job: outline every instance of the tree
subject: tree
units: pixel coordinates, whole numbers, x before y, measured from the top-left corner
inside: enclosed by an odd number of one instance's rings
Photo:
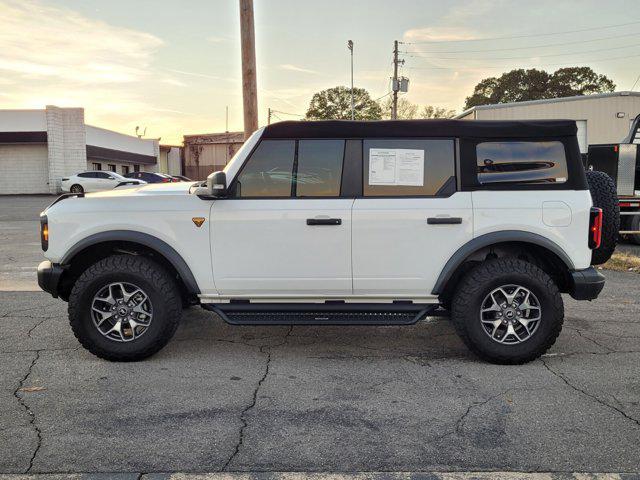
[[[343,86],[337,86],[317,93],[313,95],[308,109],[306,115],[306,120],[335,119],[351,119],[351,89]],[[379,104],[373,100],[365,89],[359,88],[354,88],[354,104],[355,120],[378,120],[382,118],[382,111]]]
[[[425,105],[422,108],[418,105],[411,102],[405,98],[402,97],[398,99],[397,116],[398,119],[412,119],[421,118],[425,119],[434,118],[452,118],[456,114],[455,110],[451,110],[444,108]],[[383,111],[383,118],[390,120],[391,116],[392,98],[389,97],[380,104]]]
[[[412,119],[417,118],[418,110],[419,106],[411,102],[405,98],[402,97],[398,99],[397,110],[397,119]],[[381,103],[382,113],[382,118],[387,119],[391,119],[391,116],[393,100],[391,96],[389,96]]]
[[[428,119],[433,118],[443,118],[448,119],[453,118],[456,114],[455,110],[448,109],[440,107],[434,107],[430,105],[425,105],[420,112],[420,118]]]
[[[605,75],[598,74],[589,67],[570,67],[560,69],[551,74],[545,71],[536,69],[519,69],[504,73],[499,77],[493,77],[485,78],[476,85],[472,95],[466,98],[465,109],[475,106],[502,103],[583,95],[613,91],[616,85]]]

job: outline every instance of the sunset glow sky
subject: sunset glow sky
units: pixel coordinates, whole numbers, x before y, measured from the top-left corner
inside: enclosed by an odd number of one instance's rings
[[[411,82],[407,100],[460,110],[478,80],[519,67],[537,67],[551,71],[568,65],[588,65],[612,78],[620,90],[630,90],[640,73],[640,20],[636,1],[588,1],[388,0],[353,1],[255,0],[260,122],[266,123],[267,107],[293,114],[304,114],[314,91],[349,83],[348,38],[355,42],[355,84],[367,89],[375,99],[388,93],[393,41],[401,39],[406,62],[402,72]],[[48,104],[84,107],[87,123],[132,134],[136,126],[147,127],[147,137],[162,138],[162,143],[180,144],[184,134],[225,131],[225,107],[229,106],[229,129],[242,129],[238,0],[138,1],[110,0],[0,0],[0,108],[41,108]],[[275,119],[294,119],[298,117],[281,113]]]

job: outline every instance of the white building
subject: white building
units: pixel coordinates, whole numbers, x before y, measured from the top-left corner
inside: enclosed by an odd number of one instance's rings
[[[581,152],[586,155],[589,144],[608,144],[621,142],[629,131],[631,123],[640,112],[640,92],[632,92],[625,91],[600,94],[498,104],[477,106],[467,110],[455,118],[464,119],[492,120],[545,119],[568,119],[576,121],[578,128],[578,136]]]
[[[84,110],[80,108],[63,108],[48,106],[43,110],[0,110],[0,194],[59,193],[61,177],[88,170],[110,170],[122,174],[132,171],[158,171],[159,140],[143,139],[84,124]]]

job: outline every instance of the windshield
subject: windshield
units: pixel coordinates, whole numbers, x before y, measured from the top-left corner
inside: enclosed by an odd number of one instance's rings
[[[118,180],[128,180],[125,177],[117,173],[113,172],[109,172],[110,175]]]

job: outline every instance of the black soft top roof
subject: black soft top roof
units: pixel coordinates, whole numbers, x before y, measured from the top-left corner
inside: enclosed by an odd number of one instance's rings
[[[262,138],[385,138],[408,137],[468,137],[491,138],[518,138],[575,136],[578,131],[574,120],[534,120],[500,121],[427,119],[422,120],[355,121],[343,120],[311,121],[285,121],[266,126]]]

